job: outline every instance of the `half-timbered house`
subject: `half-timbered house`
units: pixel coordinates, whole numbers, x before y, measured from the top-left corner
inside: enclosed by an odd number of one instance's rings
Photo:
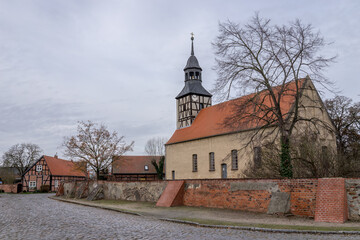
[[[40,190],[41,186],[45,185],[49,186],[50,191],[56,191],[61,181],[68,180],[85,180],[86,175],[85,172],[80,170],[77,164],[71,161],[60,159],[56,156],[52,157],[44,155],[37,160],[31,167],[26,170],[22,177],[23,190],[27,191],[31,191]]]

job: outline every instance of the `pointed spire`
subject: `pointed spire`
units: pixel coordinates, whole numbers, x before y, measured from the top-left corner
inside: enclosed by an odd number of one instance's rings
[[[194,46],[193,45],[194,35],[195,34],[191,33],[191,42],[192,40],[191,49],[191,55],[194,56]]]

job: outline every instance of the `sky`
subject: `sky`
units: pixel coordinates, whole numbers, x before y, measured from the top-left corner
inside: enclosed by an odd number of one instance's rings
[[[338,55],[337,60],[323,73],[327,78],[335,83],[335,89],[340,94],[351,98],[355,101],[360,101],[360,81],[357,74],[360,69],[360,1],[289,1],[285,0],[263,1],[195,1],[138,0],[120,1],[104,0],[100,1],[82,0],[73,1],[53,0],[0,0],[0,157],[13,145],[19,143],[34,143],[39,145],[46,155],[57,155],[64,158],[62,144],[64,137],[76,134],[77,122],[89,120],[106,125],[110,131],[115,131],[128,142],[135,141],[134,150],[130,155],[143,155],[146,141],[154,137],[163,137],[170,138],[176,127],[175,97],[184,86],[184,74],[183,69],[190,54],[190,32],[195,34],[195,53],[203,70],[203,85],[208,91],[212,89],[216,79],[214,49],[211,44],[217,36],[219,23],[229,20],[242,24],[246,23],[256,12],[276,24],[286,24],[298,18],[313,25],[331,45],[324,50],[328,55]],[[333,94],[325,91],[323,98],[333,98]]]

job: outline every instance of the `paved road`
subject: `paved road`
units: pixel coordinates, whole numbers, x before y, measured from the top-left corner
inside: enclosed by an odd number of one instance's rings
[[[124,214],[100,209],[71,204],[48,199],[49,194],[34,194],[22,195],[0,194],[0,239],[92,239],[197,239],[265,239],[269,240],[280,239],[327,239],[359,239],[359,236],[290,234],[270,233],[224,229],[203,228],[161,221],[155,219]]]

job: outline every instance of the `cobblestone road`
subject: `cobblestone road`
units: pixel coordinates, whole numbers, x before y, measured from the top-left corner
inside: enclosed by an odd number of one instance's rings
[[[359,239],[359,236],[333,235],[279,234],[281,233],[270,233],[224,229],[203,228],[161,221],[155,219],[129,215],[105,210],[66,203],[48,199],[49,194],[36,194],[22,195],[0,194],[0,239],[108,239],[197,239],[265,239],[269,240],[280,239],[327,239]]]

